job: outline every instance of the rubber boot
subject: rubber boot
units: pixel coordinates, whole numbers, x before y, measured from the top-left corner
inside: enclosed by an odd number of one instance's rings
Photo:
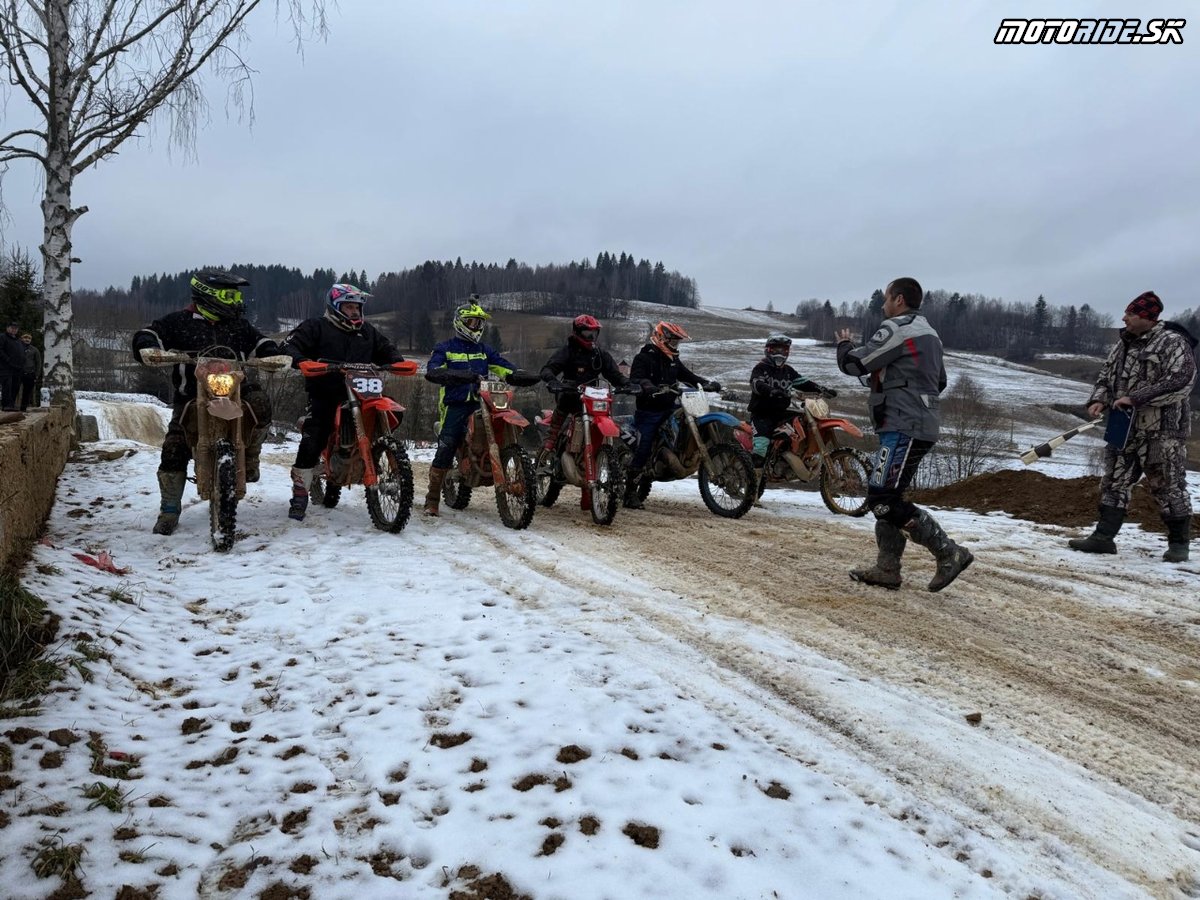
[[[161,535],[172,535],[176,529],[181,511],[182,497],[186,482],[186,472],[163,471],[159,469],[158,480],[160,488],[160,513],[153,527],[153,533]]]
[[[555,449],[558,439],[565,417],[556,410],[552,414],[551,418],[548,425],[548,433],[543,445],[545,450],[552,451]]]
[[[450,469],[444,468],[431,467],[429,474],[429,483],[423,510],[424,515],[432,517],[440,516],[439,509],[440,499],[443,483]]]
[[[1164,520],[1168,528],[1168,548],[1164,553],[1162,557],[1164,561],[1173,562],[1184,562],[1189,560],[1189,547],[1191,516],[1168,519]]]
[[[268,432],[267,428],[254,428],[251,433],[245,452],[245,479],[247,483],[257,483],[260,478],[260,454]]]
[[[623,507],[630,509],[644,509],[644,505],[638,494],[638,490],[642,479],[643,473],[643,469],[629,469],[625,475],[625,493],[623,501]]]
[[[291,471],[292,485],[292,494],[289,505],[288,517],[296,521],[304,521],[309,500],[309,493],[308,489],[314,469],[310,467],[302,469],[293,467]]]
[[[924,547],[932,553],[937,563],[936,573],[928,586],[929,591],[938,592],[954,581],[974,560],[973,554],[950,539],[943,530],[927,511],[919,510],[917,516],[904,526],[908,538]]]
[[[877,520],[875,526],[875,535],[878,549],[876,565],[869,568],[851,570],[850,575],[852,580],[893,590],[899,589],[901,582],[901,558],[907,544],[907,539],[901,529],[890,523],[883,520]]]
[[[1125,515],[1125,510],[1120,508],[1101,504],[1099,508],[1099,515],[1098,522],[1093,533],[1085,538],[1070,539],[1067,544],[1073,550],[1090,553],[1113,554],[1117,552],[1114,538],[1121,528]]]

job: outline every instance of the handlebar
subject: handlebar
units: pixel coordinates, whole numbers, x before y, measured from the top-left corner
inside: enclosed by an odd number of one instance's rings
[[[392,374],[402,376],[408,376],[415,375],[419,368],[417,363],[409,360],[397,362],[382,367],[369,363],[352,363],[328,360],[301,360],[297,366],[304,377],[317,377],[341,371],[363,372],[370,374]]]
[[[138,352],[143,364],[154,367],[162,367],[182,364],[187,365],[197,365],[209,362],[222,362],[249,368],[255,368],[270,372],[277,372],[290,366],[292,358],[285,355],[245,358],[205,355],[206,351],[161,350],[156,348],[144,348]]]

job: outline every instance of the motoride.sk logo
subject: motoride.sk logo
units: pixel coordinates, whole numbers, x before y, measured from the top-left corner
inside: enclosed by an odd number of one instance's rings
[[[1142,19],[1099,19],[1057,18],[1037,19],[1007,18],[1002,21],[994,39],[995,44],[1183,44],[1182,29],[1186,23],[1186,19],[1151,19],[1146,21],[1144,27]]]

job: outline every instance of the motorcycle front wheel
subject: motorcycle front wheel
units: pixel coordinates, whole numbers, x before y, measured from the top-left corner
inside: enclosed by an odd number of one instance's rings
[[[612,448],[601,445],[596,451],[595,469],[596,473],[596,482],[591,491],[591,513],[594,523],[601,525],[610,525],[614,519],[622,499],[624,487],[623,470]]]
[[[828,509],[837,514],[859,517],[865,515],[868,510],[867,490],[871,465],[869,457],[860,451],[847,447],[841,447],[830,452],[827,465],[821,470],[820,485],[822,498]]]
[[[232,548],[235,540],[237,500],[237,467],[236,452],[231,441],[222,438],[214,444],[213,484],[210,496],[210,514],[211,536],[214,549],[219,552],[225,552]]]
[[[531,522],[538,501],[537,482],[532,463],[527,455],[517,446],[511,445],[501,449],[501,459],[503,482],[495,486],[497,508],[504,526],[517,530],[525,529]]]
[[[376,528],[391,533],[400,532],[410,519],[414,491],[411,467],[404,446],[390,436],[377,440],[372,449],[372,456],[378,480],[376,484],[366,488],[366,502],[371,519]]]
[[[702,464],[698,477],[700,493],[705,504],[715,515],[727,518],[739,518],[747,512],[757,497],[758,485],[751,457],[741,447],[726,443],[712,446],[708,450],[711,466]]]
[[[538,502],[544,507],[552,507],[556,501],[562,489],[563,482],[556,479],[554,475],[557,462],[555,450],[548,450],[543,447],[538,453],[535,464],[535,473],[537,482]]]

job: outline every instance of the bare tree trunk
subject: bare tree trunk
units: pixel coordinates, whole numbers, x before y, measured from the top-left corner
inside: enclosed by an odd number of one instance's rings
[[[44,233],[41,248],[44,278],[43,295],[45,304],[44,325],[45,338],[44,383],[49,390],[52,405],[74,405],[73,341],[72,332],[71,232],[75,221],[87,208],[71,209],[71,163],[64,153],[50,150],[46,167],[46,187],[42,205],[44,220]]]

